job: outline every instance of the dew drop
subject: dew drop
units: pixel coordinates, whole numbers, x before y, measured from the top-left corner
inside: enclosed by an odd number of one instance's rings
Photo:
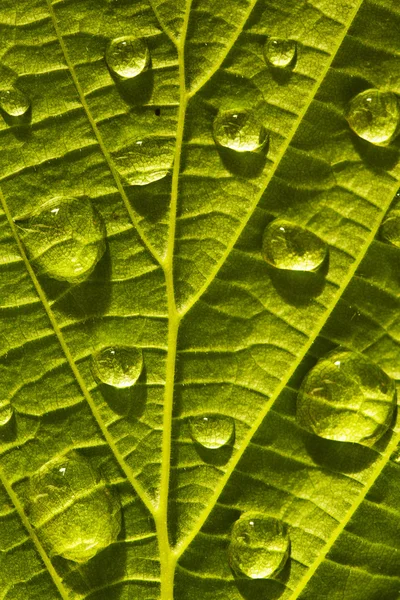
[[[122,346],[113,346],[104,348],[94,354],[92,358],[92,365],[94,376],[104,383],[119,388],[125,388],[134,385],[139,377],[143,367],[143,358],[141,348]]]
[[[264,45],[264,57],[265,61],[274,67],[281,68],[285,68],[291,65],[295,61],[297,45],[295,41],[289,39],[269,38]]]
[[[88,198],[56,197],[46,202],[35,212],[26,217],[18,218],[15,221],[21,232],[21,238],[26,247],[29,257],[41,273],[59,280],[64,280],[74,283],[84,280],[93,270],[105,251],[105,228],[101,217]]]
[[[164,178],[171,171],[174,155],[174,141],[161,137],[145,137],[134,141],[128,147],[123,149],[120,153],[114,153],[114,158],[118,171],[127,183],[131,185],[146,185]]]
[[[312,271],[318,268],[324,260],[327,254],[327,246],[324,241],[310,231],[298,225],[282,219],[276,219],[269,223],[264,232],[262,243],[262,254],[267,263],[279,269],[299,271]]]
[[[362,443],[370,446],[385,433],[391,424],[396,404],[395,384],[393,380],[377,365],[360,354],[343,349],[334,351],[318,361],[305,378],[298,393],[297,416],[300,424],[306,429],[324,438],[344,442]]]
[[[21,91],[17,87],[13,87],[6,90],[0,90],[0,105],[3,110],[10,116],[14,117],[18,117],[22,116],[26,114],[30,107],[30,102],[27,96]]]
[[[238,574],[242,574],[252,579],[258,579],[269,578],[279,573],[287,562],[290,552],[290,541],[286,525],[280,520],[257,513],[249,512],[242,515],[234,525],[232,531],[229,549],[229,561],[233,570]]]
[[[387,242],[397,247],[400,247],[400,210],[391,210],[387,217],[382,224],[380,232],[383,239]]]
[[[71,453],[68,457],[60,458],[47,463],[32,477],[30,485],[29,512],[31,520],[46,550],[52,555],[59,555],[65,558],[79,563],[87,561],[100,551],[116,541],[121,527],[120,505],[115,495],[110,491],[97,470],[95,470],[87,460],[76,453]]]
[[[362,138],[373,144],[380,145],[384,145],[392,141],[398,132],[400,120],[400,108],[398,100],[395,94],[389,91],[383,92],[376,89],[369,89],[357,95],[351,100],[346,118],[350,126],[357,135]]]
[[[127,79],[135,77],[145,70],[149,63],[150,57],[148,46],[144,39],[130,36],[114,38],[109,44],[106,51],[106,60],[109,67],[114,73],[123,78]]]
[[[0,427],[6,425],[11,419],[13,415],[13,410],[11,404],[7,401],[2,401],[4,402],[0,402]]]
[[[265,146],[268,141],[268,135],[264,127],[256,117],[252,111],[246,109],[242,110],[232,110],[220,111],[214,120],[213,126],[214,138],[217,144],[238,152],[248,152],[261,150]]]
[[[230,417],[211,414],[209,415],[192,417],[190,420],[190,430],[193,440],[202,446],[209,449],[218,449],[230,442],[234,436],[235,426],[234,420]]]

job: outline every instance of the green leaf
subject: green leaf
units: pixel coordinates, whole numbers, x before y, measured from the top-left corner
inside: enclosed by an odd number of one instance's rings
[[[400,248],[385,241],[380,229],[400,182],[399,139],[385,146],[374,145],[356,135],[345,120],[350,100],[369,87],[400,94],[400,11],[396,0],[49,0],[2,0],[0,8],[0,401],[0,596],[1,600],[137,600],[216,600],[323,600],[397,600],[399,592],[399,427],[397,419],[372,446],[324,439],[305,429],[296,418],[297,392],[309,370],[337,345],[365,355],[396,381],[400,379],[399,274]],[[290,557],[281,571],[268,579],[251,579],[231,568],[228,548],[234,524],[246,512],[281,520],[290,539]],[[276,217],[312,231],[329,247],[329,257],[316,272],[286,271],[269,266],[262,256],[263,230]],[[269,141],[256,152],[236,152],[215,142],[212,124],[219,111],[250,111]],[[149,51],[150,63],[138,76],[123,80],[106,65],[105,53],[111,40],[126,36],[144,39]],[[126,356],[136,356],[134,386],[117,387],[104,383],[91,362],[101,349],[124,345]],[[71,212],[81,201],[89,224],[82,232],[69,215],[54,229],[40,216],[43,204],[73,197]],[[287,68],[272,67],[264,58],[264,44],[275,37],[296,41],[295,58]],[[58,262],[67,254],[72,235],[74,252],[98,243],[85,265],[85,278],[63,277]],[[208,448],[197,443],[205,422],[190,420],[210,415],[221,429]],[[78,470],[71,483],[47,484],[62,462]],[[89,530],[95,542],[85,553],[65,548],[72,540],[81,545]],[[9,114],[4,99],[12,90],[21,107],[20,116]],[[106,251],[98,238],[106,230]]]

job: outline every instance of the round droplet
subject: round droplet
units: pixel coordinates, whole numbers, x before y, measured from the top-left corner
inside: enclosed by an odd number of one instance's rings
[[[268,135],[263,125],[262,125],[251,110],[228,110],[226,111],[220,111],[214,120],[213,126],[214,136],[216,143],[222,146],[238,152],[246,152],[257,151],[263,148],[268,141]]]
[[[60,458],[45,464],[31,480],[29,502],[29,516],[46,550],[52,555],[60,555],[67,559],[77,562],[86,562],[101,550],[116,541],[121,527],[120,505],[116,497],[110,490],[97,472],[86,459],[72,452],[68,457]]]
[[[41,273],[59,280],[65,280],[73,283],[81,281],[91,273],[105,251],[105,228],[101,217],[90,201],[85,198],[59,197],[46,202],[34,213],[27,217],[15,220],[21,231],[21,237],[27,249],[29,257]]]
[[[286,525],[280,520],[257,513],[248,512],[242,515],[233,527],[229,549],[229,560],[232,568],[238,575],[242,574],[252,579],[258,579],[269,578],[279,573],[287,562],[290,552],[290,540]]]
[[[13,415],[13,410],[11,404],[7,401],[2,401],[4,402],[0,402],[0,426],[3,426],[7,424],[11,419]]]
[[[118,171],[128,184],[133,185],[146,185],[164,178],[171,170],[174,157],[174,140],[163,137],[148,137],[136,140],[127,147],[120,151],[113,154]]]
[[[357,135],[371,143],[376,145],[389,143],[397,134],[400,121],[400,108],[399,103],[395,94],[389,91],[383,92],[376,89],[369,89],[357,95],[351,100],[347,114],[347,120],[350,126]]]
[[[0,90],[0,105],[3,110],[10,116],[14,117],[18,117],[22,116],[27,113],[27,112],[30,107],[30,102],[27,96],[21,91],[18,88],[14,87],[6,90]]]
[[[276,219],[269,223],[264,232],[262,243],[262,254],[267,263],[279,269],[301,271],[312,271],[318,268],[324,260],[327,254],[327,246],[324,241],[310,231],[298,225],[282,219]]]
[[[297,416],[300,423],[304,428],[324,438],[344,442],[362,443],[370,446],[385,433],[391,424],[396,404],[395,382],[377,365],[358,353],[345,350],[336,350],[319,360],[304,379],[299,392],[297,406]]]
[[[235,426],[234,420],[230,417],[209,414],[211,415],[197,416],[190,419],[190,429],[193,440],[202,446],[209,449],[216,449],[222,447],[232,440],[233,436],[234,436]]]
[[[380,232],[383,239],[387,242],[397,247],[400,247],[400,210],[395,209],[391,211],[383,223]]]
[[[285,68],[289,66],[294,62],[296,55],[296,50],[297,46],[295,41],[289,39],[269,38],[265,44],[264,49],[264,57],[267,62],[274,67],[281,68]]]
[[[150,57],[148,47],[144,39],[130,36],[114,38],[109,44],[106,51],[106,60],[109,67],[112,71],[121,77],[126,78],[132,78],[138,76],[148,66]]]
[[[105,348],[95,353],[92,358],[92,364],[94,375],[103,383],[119,388],[125,388],[134,385],[139,377],[143,367],[143,358],[141,348],[122,346],[114,346]]]

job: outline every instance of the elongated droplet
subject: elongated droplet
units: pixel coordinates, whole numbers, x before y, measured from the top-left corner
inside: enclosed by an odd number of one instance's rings
[[[262,254],[264,259],[271,265],[279,269],[301,271],[311,271],[317,269],[323,262],[327,254],[327,246],[324,241],[310,231],[298,225],[282,219],[274,219],[266,228],[263,235],[262,248]]]
[[[13,87],[7,90],[0,90],[0,105],[3,110],[10,116],[14,117],[18,117],[22,116],[27,113],[27,112],[30,107],[30,102],[28,97],[21,91],[17,87]]]
[[[4,402],[0,402],[0,426],[3,426],[7,424],[11,419],[13,415],[13,409],[9,401],[2,401]]]
[[[229,559],[231,567],[238,575],[242,574],[252,579],[260,579],[272,577],[280,572],[287,562],[290,552],[290,541],[286,525],[280,520],[257,513],[249,512],[243,514],[233,527],[229,549]]]
[[[245,109],[243,110],[234,110],[220,111],[214,120],[213,126],[214,136],[216,143],[222,146],[238,152],[246,152],[257,151],[263,148],[268,141],[268,135],[264,127],[250,110]]]
[[[387,242],[397,247],[400,247],[400,210],[391,210],[383,223],[380,231],[382,238]]]
[[[370,361],[362,355],[346,350],[336,350],[321,359],[305,378],[298,393],[297,412],[298,420],[303,427],[323,438],[345,442],[355,442],[371,445],[385,433],[391,424],[396,404],[395,385],[393,380],[378,366]]]
[[[72,282],[78,282],[83,280],[91,273],[105,251],[105,228],[101,217],[90,201],[85,198],[59,197],[46,202],[34,213],[27,217],[15,220],[21,231],[21,237],[27,249],[29,257],[40,272],[56,279]]]
[[[293,40],[274,38],[269,38],[265,44],[264,49],[264,57],[265,61],[274,67],[281,68],[285,68],[291,65],[295,61],[297,45],[295,41]]]
[[[109,67],[116,74],[123,78],[132,78],[138,76],[148,66],[150,57],[148,46],[144,39],[129,36],[114,38],[109,44],[106,51],[106,60]]]
[[[143,367],[143,358],[141,348],[122,346],[111,346],[103,349],[95,353],[92,358],[92,366],[94,375],[102,382],[117,388],[125,388],[134,385],[139,377]]]
[[[201,416],[197,416],[190,419],[190,429],[193,440],[202,446],[209,449],[216,449],[225,445],[231,441],[234,435],[235,427],[234,420],[230,417],[211,414],[209,415]]]
[[[383,92],[376,89],[369,89],[357,95],[351,100],[347,114],[347,120],[350,126],[357,135],[362,138],[373,144],[379,145],[383,145],[387,144],[394,139],[398,132],[400,120],[400,108],[398,100],[394,93],[387,91]]]
[[[60,458],[45,464],[31,480],[29,513],[32,522],[46,550],[52,555],[60,555],[67,559],[80,563],[87,561],[100,551],[116,541],[121,525],[120,505],[116,497],[108,488],[98,473],[86,459],[72,452],[68,457]]]
[[[114,158],[118,171],[128,184],[133,185],[146,185],[164,178],[171,171],[174,155],[174,142],[172,139],[157,137],[149,137],[136,140],[119,152],[114,152]]]

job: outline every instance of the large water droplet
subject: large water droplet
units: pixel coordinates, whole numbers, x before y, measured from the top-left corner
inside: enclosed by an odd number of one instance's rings
[[[10,116],[14,117],[18,117],[22,116],[26,114],[30,107],[30,101],[26,95],[16,87],[11,88],[6,90],[0,90],[0,107]]]
[[[116,540],[121,526],[120,504],[114,494],[109,490],[99,474],[86,459],[73,452],[67,457],[57,459],[44,465],[31,480],[29,512],[31,520],[46,550],[52,555],[59,555],[77,562],[85,562]]]
[[[114,38],[109,44],[106,51],[106,60],[109,67],[112,71],[121,77],[126,78],[132,78],[138,76],[148,66],[150,57],[148,46],[144,39],[130,36]]]
[[[13,410],[11,405],[8,400],[7,400],[0,402],[0,426],[3,426],[7,424],[11,419],[13,415]]]
[[[92,358],[92,366],[95,377],[104,383],[119,388],[125,388],[134,385],[139,377],[143,367],[143,358],[141,348],[122,346],[111,346],[103,349],[95,353]]]
[[[325,258],[327,253],[327,246],[324,241],[310,231],[298,225],[282,219],[276,219],[269,223],[264,232],[262,244],[262,254],[264,259],[271,265],[279,269],[301,271],[311,271],[316,269],[321,265]]]
[[[238,152],[246,152],[257,151],[263,148],[268,141],[268,135],[264,127],[259,121],[251,110],[243,109],[245,110],[232,110],[220,111],[214,120],[213,126],[214,136],[216,143],[222,146]]]
[[[358,353],[345,350],[336,350],[317,362],[305,378],[299,392],[297,406],[297,417],[303,427],[323,438],[345,442],[356,442],[371,445],[385,433],[391,424],[396,404],[395,385],[393,380],[377,365]]]
[[[252,579],[269,578],[279,573],[285,565],[290,553],[290,541],[286,525],[278,519],[257,513],[249,512],[242,515],[233,527],[229,549],[229,560],[232,568],[238,574],[243,574]]]
[[[38,210],[27,217],[15,220],[21,231],[21,237],[27,249],[29,257],[41,272],[56,279],[72,282],[78,282],[86,278],[92,271],[104,252],[105,248],[105,231],[102,218],[89,200],[85,198],[57,197],[43,204]]]
[[[265,44],[264,49],[264,57],[267,62],[274,67],[281,68],[285,68],[292,64],[296,56],[296,50],[297,46],[295,41],[289,39],[269,38]]]
[[[114,153],[114,159],[118,170],[129,185],[146,185],[164,178],[170,171],[173,163],[174,153],[174,141],[160,137],[147,137],[132,142],[129,146],[119,153]]]
[[[382,224],[380,232],[383,239],[396,247],[400,247],[400,210],[396,209],[391,211],[390,211],[388,215]]]
[[[376,145],[389,143],[395,137],[398,132],[400,120],[400,108],[398,100],[395,94],[389,91],[383,92],[376,89],[369,89],[357,95],[351,100],[347,114],[347,120],[350,126],[358,136]]]
[[[233,436],[234,436],[235,426],[234,420],[230,417],[212,414],[193,417],[190,420],[190,429],[193,440],[202,446],[209,449],[216,449],[222,447],[232,440]]]

